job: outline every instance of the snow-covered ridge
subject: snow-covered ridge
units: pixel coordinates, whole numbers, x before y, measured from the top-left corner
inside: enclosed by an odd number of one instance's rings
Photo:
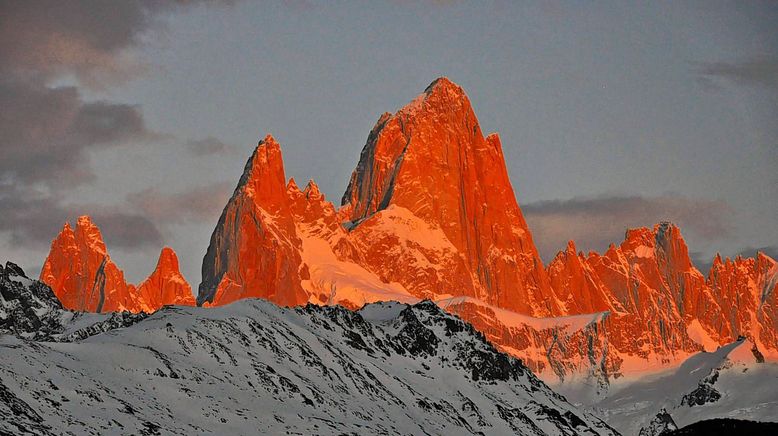
[[[5,268],[0,264],[0,335],[9,334],[28,339],[54,341],[72,341],[133,324],[145,318],[146,314],[132,314],[128,312],[116,312],[103,314],[75,312],[64,309],[50,288],[42,282],[28,278],[22,269],[11,262],[7,262]]]
[[[520,361],[497,351],[468,324],[446,313],[429,301],[410,306],[398,303],[375,303],[355,312],[339,307],[308,306],[284,309],[261,299],[247,299],[219,308],[166,307],[138,324],[71,343],[31,343],[8,335],[0,337],[0,396],[7,400],[0,403],[0,432],[45,434],[71,431],[75,433],[256,434],[300,433],[309,434],[473,434],[616,434],[612,429],[589,413],[582,413],[536,378]]]
[[[636,381],[616,382],[607,396],[593,401],[589,398],[579,396],[583,392],[565,391],[566,397],[596,413],[624,434],[639,434],[645,436],[658,436],[663,429],[680,428],[695,422],[717,418],[731,418],[762,422],[767,421],[778,422],[778,397],[774,388],[778,385],[778,363],[766,362],[752,342],[744,338],[709,352],[700,352],[690,357],[677,367]]]

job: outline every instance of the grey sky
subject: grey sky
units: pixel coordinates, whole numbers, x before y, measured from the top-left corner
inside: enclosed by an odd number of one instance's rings
[[[64,102],[88,115],[99,104],[113,112],[107,121],[124,124],[113,136],[91,129],[75,132],[74,121],[54,148],[49,140],[25,158],[25,138],[1,146],[17,158],[0,167],[0,201],[16,209],[0,218],[0,230],[6,237],[0,251],[36,274],[63,219],[85,212],[97,215],[113,257],[131,281],[140,281],[152,270],[162,243],[177,249],[185,277],[196,287],[200,264],[215,222],[256,142],[270,132],[281,142],[287,173],[302,183],[313,177],[330,200],[339,200],[371,127],[382,112],[398,110],[441,74],[449,77],[466,89],[485,132],[500,132],[511,178],[545,261],[570,238],[583,250],[604,248],[608,241],[619,242],[626,226],[652,225],[661,218],[678,221],[692,250],[703,263],[717,250],[730,256],[752,247],[778,247],[778,6],[773,2],[647,2],[628,6],[623,2],[397,2],[344,3],[332,8],[297,0],[279,4],[248,2],[163,7],[141,1],[112,18],[133,17],[115,36],[101,21],[50,13],[41,27],[62,16],[64,29],[80,28],[87,36],[66,47],[91,47],[87,58],[60,56],[57,63],[44,62],[64,46],[32,42],[39,36],[17,35],[18,46],[2,47],[0,53],[19,71],[35,70],[38,90],[67,85],[78,91]],[[25,88],[12,83],[0,98],[11,102]],[[119,223],[134,222],[147,231],[121,232]],[[28,180],[57,167],[63,174]],[[18,116],[35,119],[36,107]],[[13,123],[14,132],[28,125],[24,120]],[[75,142],[76,134],[89,135],[83,142]]]

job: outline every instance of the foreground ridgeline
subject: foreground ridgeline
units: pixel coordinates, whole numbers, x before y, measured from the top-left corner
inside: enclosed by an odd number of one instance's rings
[[[138,288],[126,282],[123,273],[111,260],[98,228],[87,215],[78,218],[75,232],[67,222],[57,237],[52,243],[50,252],[41,271],[40,280],[50,286],[59,300],[66,309],[89,312],[114,312],[123,311],[152,313],[165,305],[194,305],[195,301],[192,295],[190,286],[179,272],[178,260],[174,251],[166,247],[162,251],[155,271]]]
[[[778,312],[777,295],[778,267],[773,259],[760,253],[754,259],[716,260],[707,278],[693,266],[679,228],[669,223],[629,230],[620,246],[613,245],[603,254],[578,252],[572,241],[546,268],[540,259],[509,180],[498,135],[484,136],[464,90],[442,77],[396,114],[383,113],[368,137],[339,208],[326,200],[312,180],[301,190],[295,182],[286,178],[279,144],[270,134],[258,144],[218,222],[203,261],[197,304],[217,307],[243,298],[260,297],[284,306],[339,304],[355,310],[367,303],[390,300],[412,304],[426,298],[465,319],[502,350],[522,358],[530,368],[548,380],[562,381],[578,375],[595,380],[590,385],[606,389],[613,377],[674,365],[702,350],[713,350],[744,335],[754,346],[754,354],[771,359],[778,357]],[[40,278],[52,287],[65,307],[87,311],[154,310],[166,304],[193,304],[188,287],[179,274],[173,251],[163,251],[157,271],[137,290],[125,283],[120,270],[110,261],[98,232],[87,218],[81,218],[75,233],[67,225],[54,243]]]
[[[22,341],[10,336],[0,336],[0,346],[13,352],[0,352],[0,434],[41,435],[66,434],[273,434],[429,434],[618,435],[616,431],[589,412],[576,408],[537,378],[519,360],[498,351],[470,326],[428,301],[410,305],[391,302],[368,305],[356,313],[341,307],[306,306],[286,309],[256,298],[219,308],[166,307],[141,323],[111,330],[111,334],[63,343]]]

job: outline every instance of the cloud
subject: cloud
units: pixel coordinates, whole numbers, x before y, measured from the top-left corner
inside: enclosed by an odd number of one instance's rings
[[[234,188],[234,184],[224,182],[206,186],[196,187],[186,191],[175,193],[163,193],[155,188],[151,188],[128,195],[127,200],[132,208],[139,211],[156,222],[165,223],[206,222],[216,220],[230,196]]]
[[[73,222],[79,215],[89,214],[101,230],[107,245],[113,248],[135,248],[149,246],[160,246],[163,237],[156,225],[146,217],[114,206],[92,205],[64,205],[54,197],[37,193],[32,190],[20,191],[12,185],[0,185],[0,208],[3,212],[0,216],[0,232],[8,233],[12,246],[23,248],[45,248],[57,234],[66,221]]]
[[[0,162],[0,173],[4,178],[27,184],[42,183],[56,189],[65,188],[91,180],[92,176],[87,151],[115,146],[127,142],[145,140],[156,136],[148,130],[138,107],[131,105],[106,102],[83,102],[76,87],[65,87],[49,88],[36,81],[7,79],[0,79],[0,147],[3,151],[3,158]]]
[[[161,245],[163,240],[161,233],[155,223],[146,217],[141,215],[113,210],[109,208],[102,210],[98,207],[90,216],[103,233],[106,244],[110,247],[125,248],[157,247]]]
[[[695,63],[695,71],[698,77],[698,81],[705,86],[715,88],[716,87],[716,79],[723,79],[737,84],[751,86],[761,86],[771,88],[778,89],[778,58],[764,56],[760,56],[751,59],[739,62],[701,62]]]
[[[763,246],[761,247],[749,247],[741,249],[738,255],[745,257],[755,257],[758,252],[762,252],[773,259],[778,260],[778,246]]]
[[[130,0],[117,2],[94,0],[61,1],[57,0],[27,0],[25,1],[0,3],[0,59],[4,59],[0,67],[0,73],[8,71],[39,74],[48,79],[65,74],[73,74],[83,84],[99,87],[127,79],[143,70],[143,66],[131,50],[148,38],[150,31],[164,27],[164,18],[166,14],[200,3],[216,4],[221,2],[211,1]]]
[[[577,198],[562,200],[542,201],[523,205],[522,208],[536,244],[544,261],[549,262],[560,249],[564,248],[568,240],[574,240],[579,249],[585,251],[591,250],[604,251],[610,243],[618,243],[623,240],[626,229],[644,226],[651,226],[660,221],[669,220],[680,226],[682,230],[709,239],[719,239],[728,235],[730,231],[726,218],[730,208],[723,202],[687,198],[679,195],[665,195],[654,197],[628,196],[608,196]]]
[[[233,184],[225,182],[202,186],[179,192],[164,193],[152,188],[129,194],[126,203],[121,205],[77,204],[64,204],[57,198],[32,188],[21,188],[13,184],[0,183],[0,231],[8,236],[14,246],[26,248],[46,248],[66,221],[73,222],[78,216],[89,215],[100,228],[109,247],[130,249],[150,246],[155,247],[162,244],[163,238],[160,228],[172,224],[212,222],[216,220],[232,192]]]
[[[205,156],[209,155],[231,153],[235,152],[234,147],[226,144],[214,137],[210,136],[206,138],[198,140],[190,140],[185,144],[190,153],[196,156]]]
[[[102,229],[107,243],[115,247],[133,248],[153,243],[159,246],[161,235],[155,224],[141,213],[116,206],[65,204],[62,198],[68,189],[95,179],[89,161],[89,151],[159,139],[161,135],[148,131],[140,106],[110,101],[85,101],[80,87],[101,90],[134,77],[145,69],[136,49],[163,27],[167,14],[198,4],[219,2],[215,0],[192,1],[134,0],[115,2],[96,0],[27,0],[15,2],[0,2],[0,189],[0,230],[16,247],[46,246],[65,221],[83,214],[90,214]],[[62,86],[63,80],[73,86]]]
[[[29,0],[0,3],[0,127],[0,148],[4,151],[0,166],[0,180],[13,180],[28,184],[43,183],[55,188],[89,181],[92,177],[86,150],[148,140],[154,136],[147,130],[140,108],[134,105],[107,101],[87,102],[82,99],[79,86],[103,86],[132,77],[138,70],[132,52],[156,31],[164,27],[164,19],[169,13],[199,3],[220,3],[214,0],[192,1],[135,0],[116,2],[93,0],[79,0],[64,2],[56,0]],[[56,80],[76,78],[78,86],[54,86]]]

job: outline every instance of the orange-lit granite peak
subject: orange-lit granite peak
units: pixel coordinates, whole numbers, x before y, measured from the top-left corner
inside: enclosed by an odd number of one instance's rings
[[[740,335],[748,337],[765,354],[773,358],[778,358],[778,265],[775,260],[760,251],[755,258],[745,258],[738,256],[732,261],[729,257],[724,260],[717,254],[707,278],[707,284],[718,298],[722,313],[723,326],[719,335],[723,339],[730,339]],[[713,324],[709,328],[718,334],[718,325]]]
[[[237,187],[224,210],[212,235],[210,244],[203,261],[202,277],[197,300],[200,305],[222,305],[242,298],[253,297],[263,297],[282,305],[304,304],[308,298],[301,285],[301,280],[307,278],[307,271],[301,270],[301,241],[297,234],[294,219],[291,212],[280,146],[271,135],[267,135],[258,145],[246,165]]]
[[[693,264],[680,229],[670,222],[628,230],[622,243],[612,245],[603,253],[580,253],[572,241],[544,268],[510,183],[498,134],[484,135],[463,88],[442,77],[398,112],[382,114],[369,134],[338,210],[311,179],[302,190],[293,179],[286,179],[280,146],[270,134],[258,143],[213,232],[203,263],[197,303],[205,306],[226,304],[242,298],[260,297],[281,305],[339,304],[356,309],[368,302],[390,300],[412,303],[426,297],[469,322],[499,348],[520,358],[547,380],[566,380],[573,375],[593,379],[590,385],[605,389],[611,380],[631,373],[664,369],[703,349],[711,350],[746,335],[764,357],[778,360],[778,265],[762,252],[754,258],[715,259],[706,279]],[[154,310],[165,304],[193,303],[173,250],[163,249],[154,273],[135,291],[111,261],[96,225],[83,216],[73,230],[67,223],[55,240],[41,275],[67,307],[82,310]]]
[[[152,312],[166,305],[178,305],[195,306],[195,300],[189,284],[180,272],[178,258],[174,250],[165,246],[161,251],[155,270],[145,281],[138,286],[137,293],[145,312]]]
[[[41,271],[40,280],[50,285],[66,309],[93,312],[103,312],[127,310],[136,312],[140,310],[134,291],[134,287],[126,283],[123,273],[111,260],[98,228],[87,215],[78,218],[75,231],[66,223],[58,236],[52,242],[50,252]]]
[[[280,146],[272,135],[268,134],[258,145],[246,166],[237,188],[243,195],[254,199],[255,203],[261,205],[265,211],[273,213],[288,209],[288,204],[286,200],[286,182],[282,156]]]
[[[496,134],[484,138],[468,98],[461,88],[445,77],[433,82],[424,92],[394,115],[383,114],[370,133],[343,199],[343,205],[350,213],[354,237],[370,251],[366,256],[366,267],[388,281],[401,283],[410,291],[425,298],[448,294],[476,297],[494,305],[527,314],[545,316],[559,313],[559,308],[509,181],[499,138]],[[416,229],[411,238],[398,240],[389,230],[394,227]],[[438,274],[437,269],[444,269],[446,274]]]
[[[174,251],[167,247],[162,250],[156,269],[152,275],[137,288],[125,281],[124,274],[112,261],[108,253],[99,228],[88,216],[78,217],[75,232],[67,222],[57,237],[52,241],[51,249],[40,274],[40,280],[49,285],[65,308],[78,311],[97,312],[129,311],[134,312],[153,312],[165,305],[191,305],[195,303],[190,287],[179,271],[178,260]]]
[[[566,314],[592,313],[610,310],[615,311],[622,311],[621,305],[614,301],[598,277],[587,263],[582,254],[577,253],[576,247],[573,241],[569,241],[565,250],[559,252],[549,265],[547,269],[552,286],[560,300],[564,305],[564,310]]]

